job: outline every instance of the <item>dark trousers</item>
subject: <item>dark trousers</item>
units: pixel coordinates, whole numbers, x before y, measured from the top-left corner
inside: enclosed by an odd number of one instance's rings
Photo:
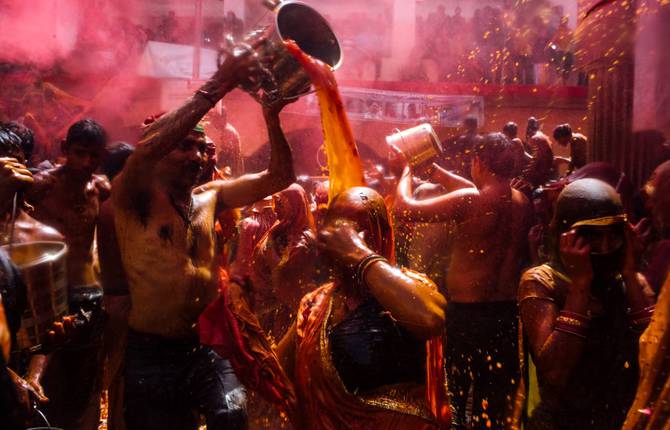
[[[518,339],[518,315],[516,302],[492,302],[490,303],[449,303],[446,314],[446,355],[448,382],[458,429],[464,429],[469,416],[472,429],[503,429],[506,417],[519,380]],[[467,406],[471,398],[471,409]]]
[[[237,378],[228,360],[222,358],[209,348],[200,346],[196,340],[172,340],[129,330],[125,362],[125,421],[128,430],[193,430],[198,428],[200,414],[204,415],[208,430],[242,430],[247,428],[246,401],[246,391]]]

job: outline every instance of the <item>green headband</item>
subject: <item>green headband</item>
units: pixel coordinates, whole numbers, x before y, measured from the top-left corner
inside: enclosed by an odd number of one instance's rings
[[[205,134],[205,130],[204,125],[203,123],[198,123],[193,129],[194,132],[196,132],[200,133]]]

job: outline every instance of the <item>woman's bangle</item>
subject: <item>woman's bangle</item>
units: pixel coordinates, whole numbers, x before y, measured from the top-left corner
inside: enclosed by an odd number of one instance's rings
[[[655,304],[636,311],[629,311],[628,316],[629,322],[634,329],[645,328],[650,322],[652,318],[653,314],[655,310]]]
[[[388,260],[384,257],[374,253],[367,256],[360,260],[356,267],[354,274],[354,281],[356,285],[361,286],[365,284],[365,276],[367,271],[375,262]]]
[[[574,335],[581,338],[586,338],[590,322],[590,318],[584,315],[564,310],[559,312],[559,315],[556,320],[554,327],[555,330]]]

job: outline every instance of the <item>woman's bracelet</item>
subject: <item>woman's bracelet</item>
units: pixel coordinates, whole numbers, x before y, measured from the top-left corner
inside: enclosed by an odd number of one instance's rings
[[[373,253],[368,255],[359,261],[356,267],[354,274],[354,281],[356,285],[361,286],[365,284],[365,276],[367,271],[375,262],[382,261],[388,261],[385,257]]]
[[[581,338],[587,338],[588,329],[590,324],[590,318],[584,315],[568,311],[562,310],[556,320],[554,327],[555,330],[574,335]]]
[[[653,314],[655,310],[655,304],[644,308],[640,310],[634,311],[630,310],[628,313],[629,322],[634,329],[644,329],[650,322],[652,318]]]

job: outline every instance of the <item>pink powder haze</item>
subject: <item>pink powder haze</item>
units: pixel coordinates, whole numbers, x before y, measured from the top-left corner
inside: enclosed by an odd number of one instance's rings
[[[87,116],[95,117],[114,133],[123,137],[124,127],[118,116],[131,102],[143,83],[136,75],[137,65],[147,38],[138,22],[143,22],[137,3],[130,0],[0,0],[0,72],[0,121],[11,120],[23,121],[36,131],[39,155],[52,158],[58,153],[58,143],[70,123]]]
[[[42,67],[51,67],[56,61],[64,59],[73,52],[85,36],[85,44],[103,48],[112,46],[115,38],[108,38],[116,17],[123,14],[131,18],[136,12],[131,0],[102,1],[98,0],[0,0],[0,45],[4,47],[0,53],[0,61],[20,63],[28,63]]]

